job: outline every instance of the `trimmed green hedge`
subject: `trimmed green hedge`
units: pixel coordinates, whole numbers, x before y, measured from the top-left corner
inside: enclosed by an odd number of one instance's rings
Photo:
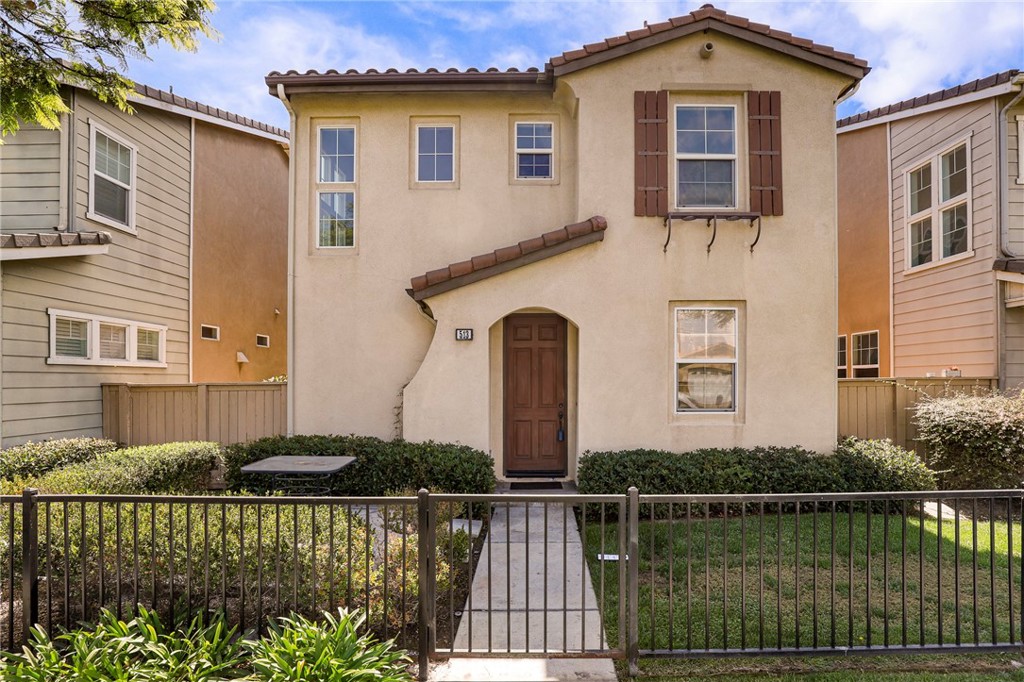
[[[961,395],[926,399],[918,403],[915,419],[918,429],[918,439],[926,445],[930,464],[938,471],[944,488],[951,489],[1000,488],[1020,488],[1024,477],[1024,394],[1012,395],[991,394],[980,396]]]
[[[43,475],[52,470],[71,465],[91,461],[103,454],[117,449],[117,444],[110,440],[91,438],[67,438],[34,442],[30,442],[0,451],[0,480],[9,480]]]
[[[620,494],[635,485],[642,494],[740,494],[862,492],[935,489],[935,476],[915,455],[887,441],[865,441],[849,438],[841,441],[833,454],[819,454],[797,447],[773,447],[717,449],[703,449],[682,453],[643,449],[607,452],[587,452],[580,459],[578,474],[579,492],[585,494]]]
[[[212,467],[216,464],[220,454],[220,444],[204,442],[178,442],[156,445],[140,446],[107,452],[90,461],[57,469],[37,478],[18,481],[21,485],[39,488],[41,492],[64,493],[125,494],[191,493],[205,491]]]
[[[332,478],[332,490],[335,494],[349,496],[380,496],[394,491],[425,488],[435,492],[468,493],[488,493],[494,491],[495,481],[492,459],[488,454],[464,445],[432,442],[414,443],[402,440],[384,441],[374,437],[360,436],[301,435],[289,437],[281,436],[270,437],[247,443],[227,446],[224,453],[226,483],[230,489],[264,490],[270,487],[269,477],[243,475],[240,470],[242,466],[268,457],[281,455],[322,456],[353,456],[357,460]]]

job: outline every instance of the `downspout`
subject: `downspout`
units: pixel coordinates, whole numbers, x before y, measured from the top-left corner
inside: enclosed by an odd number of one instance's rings
[[[287,332],[286,373],[287,377],[286,390],[287,411],[286,416],[286,434],[290,436],[295,434],[295,288],[294,284],[295,274],[295,193],[297,116],[286,94],[284,86],[281,82],[277,86],[277,96],[288,112],[291,136],[290,140],[288,186],[288,217],[287,226],[288,230],[287,267]]]
[[[1000,110],[998,118],[998,144],[996,149],[999,159],[1000,178],[996,185],[996,200],[999,207],[999,217],[1000,223],[998,232],[1000,253],[1007,258],[1018,258],[1022,255],[1013,253],[1009,246],[1009,202],[1003,200],[1008,194],[1008,176],[1009,172],[1007,119],[1008,111],[1019,103],[1024,97],[1024,87],[1022,88],[1013,99]],[[1012,85],[1024,86],[1024,79],[1024,74],[1019,74],[1012,80]]]

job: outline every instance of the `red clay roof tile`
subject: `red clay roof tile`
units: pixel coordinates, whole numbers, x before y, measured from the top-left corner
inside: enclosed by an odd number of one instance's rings
[[[547,249],[551,253],[530,256],[523,264],[563,252],[566,248],[563,244],[575,249],[571,242],[577,241],[579,247],[604,236],[600,233],[596,237],[590,236],[607,230],[607,222],[602,216],[594,216],[588,220],[568,225],[561,228],[530,239],[524,240],[515,245],[509,246],[437,269],[411,278],[410,294],[419,301],[431,294],[420,294],[433,286],[462,279],[467,284],[503,271],[508,268],[497,268],[498,265],[514,262]],[[444,290],[454,288],[462,284],[448,287]],[[484,274],[470,278],[477,273]]]
[[[837,122],[837,128],[840,128],[926,105],[944,101],[975,92],[1007,83],[1014,79],[1021,71],[1012,69],[979,79],[931,93],[908,99],[901,102],[886,105],[866,112],[862,112],[842,119]]]

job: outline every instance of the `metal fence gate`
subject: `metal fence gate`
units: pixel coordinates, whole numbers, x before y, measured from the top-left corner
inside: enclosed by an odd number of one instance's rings
[[[1024,542],[1021,490],[765,495],[641,495],[632,488],[624,495],[434,495],[422,490],[416,497],[346,498],[25,494],[0,497],[0,648],[19,649],[34,624],[51,633],[95,619],[101,608],[128,618],[139,603],[173,621],[221,613],[247,637],[261,634],[270,618],[296,612],[313,616],[339,607],[364,610],[367,630],[410,651],[425,677],[429,661],[457,657],[627,657],[632,673],[641,657],[712,657],[1020,650],[1024,631]]]

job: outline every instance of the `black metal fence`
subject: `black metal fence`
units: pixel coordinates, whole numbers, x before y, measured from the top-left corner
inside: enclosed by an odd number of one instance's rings
[[[428,660],[458,656],[603,656],[628,658],[633,672],[640,657],[681,657],[1019,650],[1024,630],[1024,537],[1021,490],[802,495],[641,495],[633,488],[625,495],[432,495],[422,490],[417,497],[333,498],[42,495],[0,496],[0,647],[17,648],[33,623],[52,633],[95,619],[101,607],[129,615],[139,603],[176,622],[220,611],[247,636],[261,633],[270,617],[296,612],[312,616],[340,607],[364,609],[370,630],[417,655],[424,677]]]

